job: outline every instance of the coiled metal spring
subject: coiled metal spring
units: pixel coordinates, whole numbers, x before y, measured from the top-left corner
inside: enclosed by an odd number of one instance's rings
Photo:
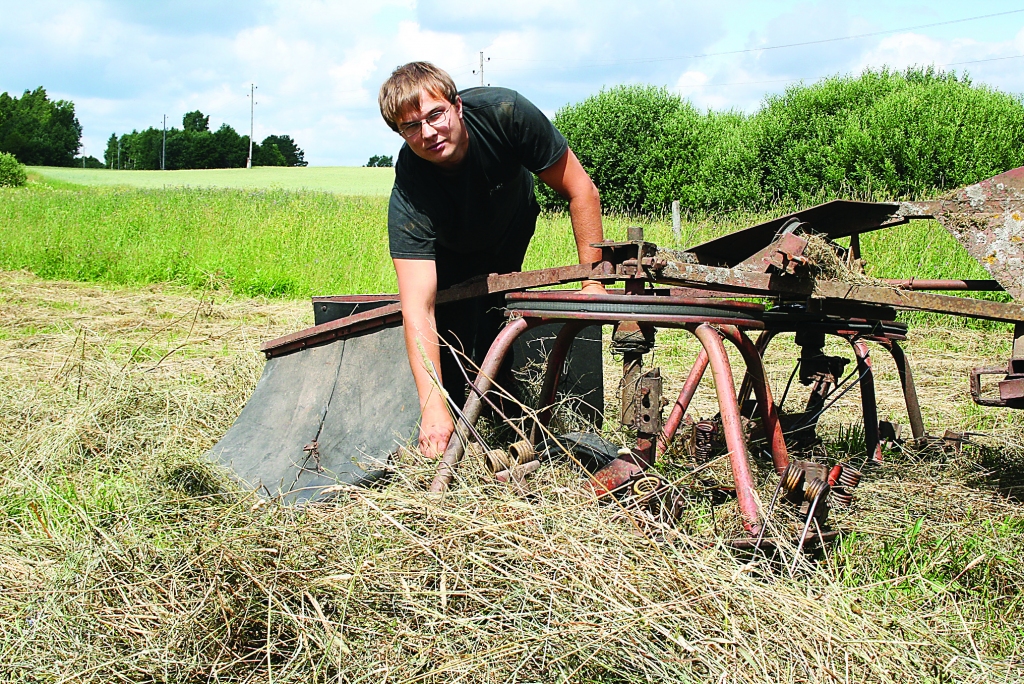
[[[804,499],[809,502],[826,497],[829,493],[831,489],[827,482],[821,478],[815,478],[808,482],[804,491]]]
[[[842,464],[842,470],[840,474],[836,486],[832,487],[831,498],[835,505],[843,507],[849,507],[852,503],[854,496],[853,491],[858,485],[862,477],[862,473],[845,464]]]
[[[858,486],[862,476],[862,473],[848,466],[844,465],[838,480],[839,484],[849,489],[853,489]]]
[[[791,462],[782,473],[781,478],[781,489],[788,495],[795,491],[799,491],[805,479],[805,471],[795,463]]]
[[[714,446],[714,439],[717,433],[718,428],[715,422],[708,420],[703,420],[695,423],[693,430],[693,444],[695,457],[702,460],[706,460],[710,458],[712,454]]]
[[[536,459],[536,453],[533,444],[527,440],[522,440],[512,444],[509,448],[510,455],[514,462],[520,465]]]

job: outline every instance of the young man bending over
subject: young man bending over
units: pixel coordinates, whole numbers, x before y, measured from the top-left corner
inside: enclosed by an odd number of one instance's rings
[[[499,295],[446,305],[435,312],[436,292],[477,275],[520,271],[539,211],[534,195],[533,174],[569,201],[570,217],[580,263],[600,261],[600,250],[589,246],[603,239],[599,193],[562,136],[538,108],[513,90],[485,87],[457,91],[449,74],[427,62],[412,62],[396,69],[380,89],[379,104],[384,121],[406,141],[398,155],[388,214],[389,245],[397,275],[407,351],[421,406],[419,445],[422,454],[437,455],[444,451],[455,425],[431,378],[429,364],[440,373],[444,386],[456,402],[464,401],[465,381],[451,354],[440,349],[439,336],[479,364],[501,327],[503,296]],[[601,283],[586,281],[582,291],[604,293]]]

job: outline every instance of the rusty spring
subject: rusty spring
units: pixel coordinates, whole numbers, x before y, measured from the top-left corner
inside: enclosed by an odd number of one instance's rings
[[[799,490],[804,481],[805,475],[805,471],[794,462],[791,462],[782,473],[781,478],[781,488],[787,495]]]
[[[716,423],[710,420],[703,420],[695,423],[693,430],[693,449],[695,457],[702,460],[706,460],[710,458],[712,454],[714,446],[714,440],[718,430]]]
[[[817,499],[827,497],[831,489],[827,482],[821,478],[815,478],[808,482],[804,491],[804,499],[809,502],[813,502]]]
[[[853,491],[858,485],[862,477],[862,473],[843,463],[841,475],[840,473],[836,486],[832,488],[832,499],[838,506],[849,507],[852,503],[854,495]]]

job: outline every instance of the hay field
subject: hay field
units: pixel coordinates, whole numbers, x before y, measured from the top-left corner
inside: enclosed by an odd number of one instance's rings
[[[47,181],[87,186],[119,186],[148,189],[177,188],[213,188],[255,190],[309,190],[356,196],[389,196],[394,179],[394,170],[390,168],[344,167],[310,167],[255,167],[251,169],[209,169],[150,171],[98,169],[84,169],[73,167],[28,167],[29,173]]]
[[[962,368],[1006,357],[1006,343],[981,331],[935,328],[914,332],[909,347],[933,431],[985,427],[991,449],[924,458],[891,453],[889,464],[866,477],[853,509],[837,516],[839,525],[855,530],[824,560],[799,566],[795,578],[731,554],[718,542],[735,530],[731,503],[711,509],[699,498],[690,501],[677,530],[657,529],[648,520],[592,501],[581,491],[579,475],[567,466],[546,466],[532,477],[529,500],[487,483],[479,464],[467,463],[457,487],[441,502],[422,495],[433,465],[406,455],[385,488],[347,492],[333,503],[294,509],[261,502],[230,483],[201,456],[229,426],[260,375],[258,342],[310,323],[309,304],[163,285],[124,287],[42,280],[26,272],[0,273],[0,680],[35,682],[190,681],[355,682],[1014,682],[1024,677],[1024,512],[1019,414],[970,407]],[[665,336],[655,361],[677,376],[693,356],[685,341]],[[770,357],[772,377],[788,371],[781,354]],[[882,413],[899,413],[898,402],[887,395]],[[674,460],[665,471],[681,478],[686,465]],[[854,420],[843,406],[834,421]],[[882,360],[884,388],[893,381]]]

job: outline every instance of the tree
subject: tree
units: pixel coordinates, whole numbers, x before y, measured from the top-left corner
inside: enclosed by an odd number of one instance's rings
[[[117,134],[112,134],[108,140],[104,155],[105,164],[107,168],[117,168],[118,158],[118,144],[119,140]]]
[[[236,168],[245,166],[248,154],[248,136],[240,136],[230,125],[222,124],[220,128],[212,134],[214,146],[216,163],[211,166],[215,168]]]
[[[43,86],[33,91],[25,91],[21,98],[12,97],[5,92],[0,95],[0,151],[13,154],[24,164],[34,165],[71,166],[81,145],[82,127],[75,115],[73,103],[65,100],[50,101]]]
[[[90,155],[91,156],[86,156],[76,157],[74,160],[74,166],[84,168],[100,169],[105,168],[105,164],[95,157]]]
[[[183,130],[187,132],[209,132],[209,116],[204,114],[198,110],[186,113],[183,117]]]
[[[393,157],[389,155],[372,155],[365,166],[368,167],[393,167]]]
[[[304,159],[304,151],[296,145],[295,141],[289,135],[271,135],[264,139],[260,146],[275,145],[284,157],[287,166],[306,166],[307,162]]]
[[[286,166],[287,164],[285,157],[276,144],[268,143],[265,141],[263,144],[254,146],[253,155],[253,166]]]

